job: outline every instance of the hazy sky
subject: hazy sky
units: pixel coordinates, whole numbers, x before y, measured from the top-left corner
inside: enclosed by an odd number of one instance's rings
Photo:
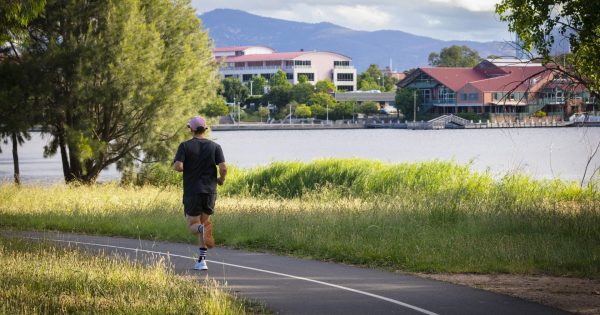
[[[369,0],[297,0],[293,1],[273,0],[218,0],[214,1],[200,0],[192,0],[192,4],[199,14],[218,8],[240,9],[258,15],[288,20],[314,23],[319,22],[329,22],[357,30],[400,30],[417,35],[421,35],[444,40],[509,41],[513,38],[507,31],[507,25],[499,21],[498,17],[494,12],[494,5],[501,0]]]

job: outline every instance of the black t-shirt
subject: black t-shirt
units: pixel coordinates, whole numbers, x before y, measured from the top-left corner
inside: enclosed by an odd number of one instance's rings
[[[214,194],[218,191],[216,190],[217,182],[217,170],[216,165],[225,162],[224,156],[220,145],[208,139],[203,139],[194,138],[181,143],[178,148],[174,161],[179,161],[183,162],[183,178],[184,196],[192,194],[205,193]]]

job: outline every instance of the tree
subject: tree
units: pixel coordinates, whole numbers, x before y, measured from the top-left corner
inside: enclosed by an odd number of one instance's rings
[[[229,109],[224,99],[219,97],[220,98],[217,98],[212,102],[206,105],[200,112],[201,113],[209,117],[213,117],[224,116],[228,114],[229,113]]]
[[[43,111],[45,125],[54,138],[45,149],[47,156],[60,151],[65,180],[94,183],[99,173],[114,162],[119,169],[130,167],[134,161],[166,161],[172,154],[178,142],[185,137],[185,120],[195,114],[215,97],[217,66],[213,59],[208,34],[202,30],[193,10],[186,1],[127,0],[123,1],[84,1],[48,0],[44,13],[29,24],[30,41],[24,47],[44,82],[35,89]]]
[[[295,85],[291,88],[291,99],[299,103],[307,103],[310,97],[315,91],[315,90],[314,86],[310,83],[306,81],[305,82],[301,82]],[[303,77],[307,77],[305,76],[300,76]]]
[[[327,114],[327,109],[319,104],[317,103],[316,103],[309,106],[311,110],[312,115],[317,118],[324,119],[326,118]]]
[[[336,92],[336,88],[334,84],[330,80],[326,79],[318,81],[315,85],[315,88],[316,92],[322,92],[329,93]]]
[[[310,107],[305,104],[301,104],[297,106],[295,110],[295,115],[298,117],[304,118],[308,118],[312,116],[312,112]]]
[[[369,101],[365,101],[367,102],[363,102],[360,107],[362,113],[364,113],[367,117],[370,115],[377,113],[379,111],[379,107],[375,102]]]
[[[278,86],[291,87],[291,85],[288,81],[286,73],[280,69],[270,78],[269,83],[270,87],[273,88]]]
[[[242,83],[237,77],[228,77],[222,80],[223,90],[223,95],[228,102],[233,103],[240,103],[244,102],[249,95],[249,89],[244,85]]]
[[[334,119],[345,119],[352,116],[354,111],[354,102],[346,101],[342,102],[339,102],[334,105],[331,111],[333,115]]]
[[[479,63],[481,59],[477,51],[473,50],[466,46],[451,45],[453,46],[447,47],[442,49],[439,55],[434,52],[430,53],[428,59],[430,65],[438,67],[473,67]]]
[[[383,86],[383,82],[384,76],[383,72],[380,70],[379,66],[375,64],[371,64],[368,69],[364,72],[358,75],[357,86],[358,84],[359,89],[364,91],[371,90],[385,90]]]
[[[291,85],[282,85],[271,87],[268,93],[264,96],[264,100],[268,103],[274,104],[276,106],[280,109],[286,106],[290,102],[291,96]]]
[[[25,71],[25,65],[14,62],[10,60],[6,60],[0,63],[0,137],[7,144],[9,138],[12,144],[12,151],[14,175],[14,180],[15,184],[20,185],[20,172],[18,152],[18,146],[23,144],[26,140],[30,140],[30,136],[28,130],[32,127],[38,116],[33,109],[31,98],[27,89],[28,79]]]
[[[29,110],[29,94],[26,87],[28,85],[24,70],[25,62],[22,58],[17,46],[26,40],[28,24],[44,10],[46,0],[22,0],[18,1],[4,1],[0,3],[0,103],[0,139],[7,141],[7,137],[11,139],[15,185],[20,185],[20,173],[18,153],[18,146],[23,144],[25,140],[29,140],[30,136],[27,131],[34,123],[34,115]]]
[[[252,79],[252,87],[251,85],[253,95],[263,95],[267,81],[264,77],[259,75],[260,76],[254,76]]]
[[[269,115],[269,109],[267,107],[263,106],[262,106],[258,108],[258,113],[261,119],[261,123],[262,121],[262,117],[268,117]]]
[[[403,88],[397,90],[395,99],[395,103],[394,107],[398,110],[398,118],[401,111],[404,116],[404,119],[408,121],[415,118],[415,94],[416,90],[409,88]],[[420,106],[420,98],[417,93],[416,107]]]
[[[599,1],[569,0],[502,0],[496,7],[496,13],[500,16],[500,20],[508,23],[510,31],[516,33],[522,43],[523,48],[530,51],[534,48],[540,56],[543,64],[547,66],[549,70],[568,76],[575,82],[584,86],[594,95],[599,96],[600,86],[600,20],[598,16],[600,5]],[[574,67],[568,67],[561,66],[562,60],[558,60],[552,56],[552,49],[556,40],[556,31],[562,38],[567,38],[572,57],[569,63]]]

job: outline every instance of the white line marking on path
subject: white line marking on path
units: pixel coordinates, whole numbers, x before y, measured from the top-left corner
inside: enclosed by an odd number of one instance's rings
[[[438,314],[400,301],[375,294],[355,289],[313,279],[286,274],[262,269],[227,263],[217,261],[207,260],[207,262],[238,268],[271,274],[295,279],[319,284],[367,296],[371,297],[392,303],[411,309],[424,314],[433,315],[438,315]],[[100,247],[104,247],[142,252],[163,255],[196,260],[194,257],[187,256],[143,249],[101,244],[67,240],[53,239],[33,237],[25,237],[27,238],[37,240],[48,240],[57,242],[70,243],[95,246]]]

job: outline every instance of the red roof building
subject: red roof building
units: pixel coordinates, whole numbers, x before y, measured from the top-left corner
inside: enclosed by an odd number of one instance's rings
[[[332,52],[307,51],[285,52],[277,52],[270,47],[262,46],[238,46],[238,47],[213,48],[214,57],[220,62],[220,72],[223,78],[230,77],[237,77],[243,82],[250,82],[254,76],[261,76],[270,79],[273,74],[280,70],[285,72],[290,83],[297,84],[300,76],[306,76],[309,82],[313,84],[320,80],[328,79],[333,82],[338,90],[351,91],[356,90],[357,77],[355,68],[351,65],[352,59],[344,55]]]
[[[567,88],[566,84],[557,81],[552,70],[541,65],[529,64],[498,65],[488,60],[484,60],[476,66],[472,68],[431,67],[419,68],[398,84],[398,88],[413,88],[417,90],[421,98],[421,113],[446,114],[463,112],[500,114],[513,114],[520,117],[529,116],[540,110],[553,113],[558,111],[558,107],[549,107],[550,103],[557,104],[552,98],[556,99],[556,94],[563,96]],[[572,95],[577,95],[583,99],[583,103],[589,102],[589,94],[583,89],[570,89]],[[563,98],[561,104],[566,104]]]

